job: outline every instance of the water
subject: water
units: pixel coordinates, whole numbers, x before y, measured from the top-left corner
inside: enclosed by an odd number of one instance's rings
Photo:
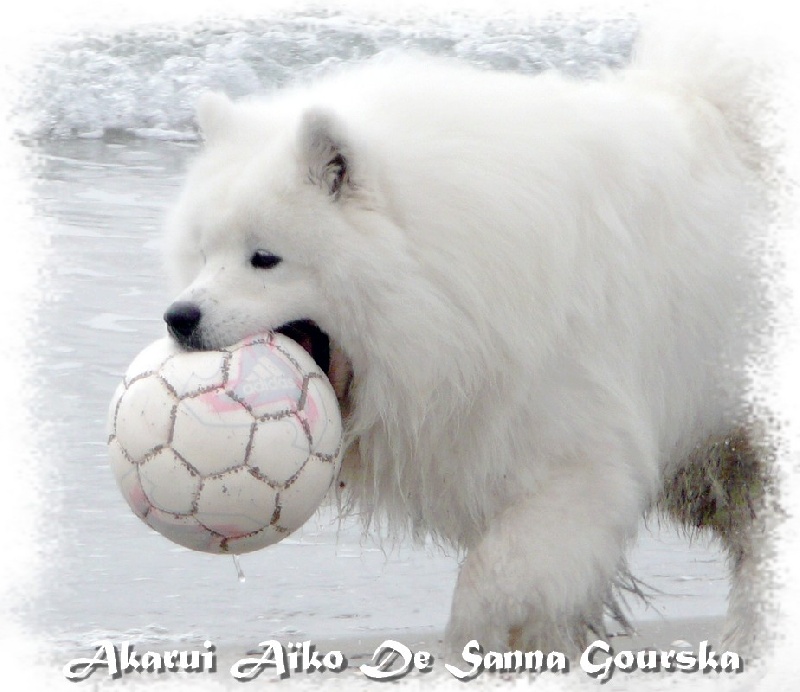
[[[238,579],[240,583],[244,583],[246,581],[246,577],[240,563],[239,557],[234,554],[232,558],[237,574]]]
[[[443,630],[457,571],[456,558],[433,547],[383,546],[373,537],[363,537],[355,520],[340,523],[329,511],[311,520],[299,533],[266,550],[242,556],[234,572],[228,559],[178,548],[144,526],[128,509],[116,487],[106,461],[105,424],[107,404],[126,365],[143,346],[164,333],[161,315],[171,299],[160,267],[160,233],[165,213],[176,194],[188,162],[197,149],[190,105],[203,88],[223,88],[236,97],[271,89],[299,72],[308,74],[382,50],[409,46],[466,58],[483,65],[532,71],[548,66],[584,73],[625,62],[635,28],[628,19],[607,23],[552,21],[526,25],[481,20],[384,25],[334,15],[206,25],[179,31],[167,28],[71,39],[43,57],[20,110],[19,130],[36,156],[34,205],[46,254],[41,276],[47,297],[38,316],[35,372],[46,429],[48,532],[55,536],[43,579],[47,586],[26,609],[25,618],[55,646],[74,653],[99,638],[131,639],[143,646],[169,641],[233,643],[248,647],[270,637],[295,639],[355,636],[373,631]],[[724,566],[715,548],[656,531],[644,534],[632,557],[635,574],[661,592],[650,608],[634,607],[637,618],[722,615],[727,589]]]
[[[451,14],[438,20],[416,17],[412,20],[383,23],[354,16],[318,12],[314,14],[276,15],[256,20],[210,21],[179,29],[168,27],[130,30],[70,39],[53,46],[30,72],[31,87],[24,98],[25,116],[21,130],[31,135],[97,137],[108,129],[123,130],[145,137],[177,139],[194,136],[193,109],[198,95],[209,88],[224,91],[234,98],[265,92],[293,79],[304,78],[386,50],[417,50],[462,58],[485,67],[535,71],[553,66],[573,74],[592,74],[602,67],[625,63],[636,28],[631,18],[600,22],[587,19],[568,21],[558,18],[525,22],[510,18],[480,18]]]

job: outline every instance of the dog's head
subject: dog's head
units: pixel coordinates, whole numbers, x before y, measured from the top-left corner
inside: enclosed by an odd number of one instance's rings
[[[352,216],[363,195],[355,179],[347,136],[335,116],[319,109],[303,109],[299,117],[254,105],[235,105],[222,95],[209,94],[199,103],[198,120],[205,139],[205,149],[193,167],[169,224],[168,263],[180,291],[163,316],[171,336],[186,349],[201,350],[225,347],[253,334],[272,330],[284,333],[302,345],[329,376],[340,395],[346,391],[353,370],[340,344],[349,340],[341,325],[351,322],[337,286],[347,279],[348,261],[342,256],[355,241]]]
[[[475,320],[470,300],[486,301],[467,273],[476,264],[467,232],[474,224],[475,205],[461,193],[461,182],[470,177],[464,169],[455,180],[444,180],[439,171],[440,139],[426,140],[418,131],[427,114],[410,124],[402,100],[384,73],[376,70],[307,90],[288,90],[268,102],[233,103],[219,94],[205,97],[198,108],[198,120],[205,139],[205,148],[192,167],[169,225],[167,256],[178,290],[164,317],[172,336],[187,349],[221,349],[257,332],[282,331],[308,349],[342,396],[352,381],[352,410],[367,421],[367,416],[424,417],[434,388],[443,399],[445,384],[460,393],[480,373],[479,359],[464,357],[465,352],[484,353],[488,337],[485,318]],[[401,66],[392,75],[417,75]],[[368,99],[364,84],[378,92]],[[399,415],[401,398],[408,414]]]

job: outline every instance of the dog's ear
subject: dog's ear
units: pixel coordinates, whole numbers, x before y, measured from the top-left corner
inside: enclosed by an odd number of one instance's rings
[[[209,91],[201,95],[196,105],[196,118],[201,132],[206,143],[212,143],[224,136],[224,133],[231,130],[230,126],[233,118],[233,103],[224,93]]]
[[[309,181],[319,186],[332,197],[337,200],[353,186],[350,155],[341,124],[334,114],[320,109],[310,109],[303,114],[298,135],[298,145],[302,164],[306,167],[307,176]]]

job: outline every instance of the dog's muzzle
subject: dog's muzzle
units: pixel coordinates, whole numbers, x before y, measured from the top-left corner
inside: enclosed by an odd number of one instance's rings
[[[164,314],[164,319],[167,325],[169,332],[178,343],[186,347],[191,347],[197,340],[198,329],[202,316],[202,312],[197,304],[187,301],[177,301],[172,304]]]
[[[189,301],[175,301],[165,313],[164,318],[169,332],[178,344],[189,350],[202,350],[209,347],[202,337],[200,324],[203,316],[202,310],[196,303]],[[330,368],[331,359],[329,338],[312,320],[302,319],[290,322],[273,330],[294,340],[308,352],[323,371],[327,373]]]
[[[325,372],[332,384],[344,411],[349,410],[349,392],[353,377],[352,365],[344,352],[333,344],[327,334],[310,319],[300,319],[285,324],[273,330],[292,339],[308,352],[323,372]],[[163,316],[171,336],[185,350],[204,350],[212,347],[203,337],[201,325],[203,314],[201,309],[196,303],[189,301],[175,301],[167,310]]]

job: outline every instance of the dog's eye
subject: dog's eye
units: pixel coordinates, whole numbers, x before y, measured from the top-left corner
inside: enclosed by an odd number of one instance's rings
[[[259,269],[269,269],[274,267],[282,261],[282,258],[268,251],[259,249],[255,251],[251,257],[250,262],[253,267]]]

